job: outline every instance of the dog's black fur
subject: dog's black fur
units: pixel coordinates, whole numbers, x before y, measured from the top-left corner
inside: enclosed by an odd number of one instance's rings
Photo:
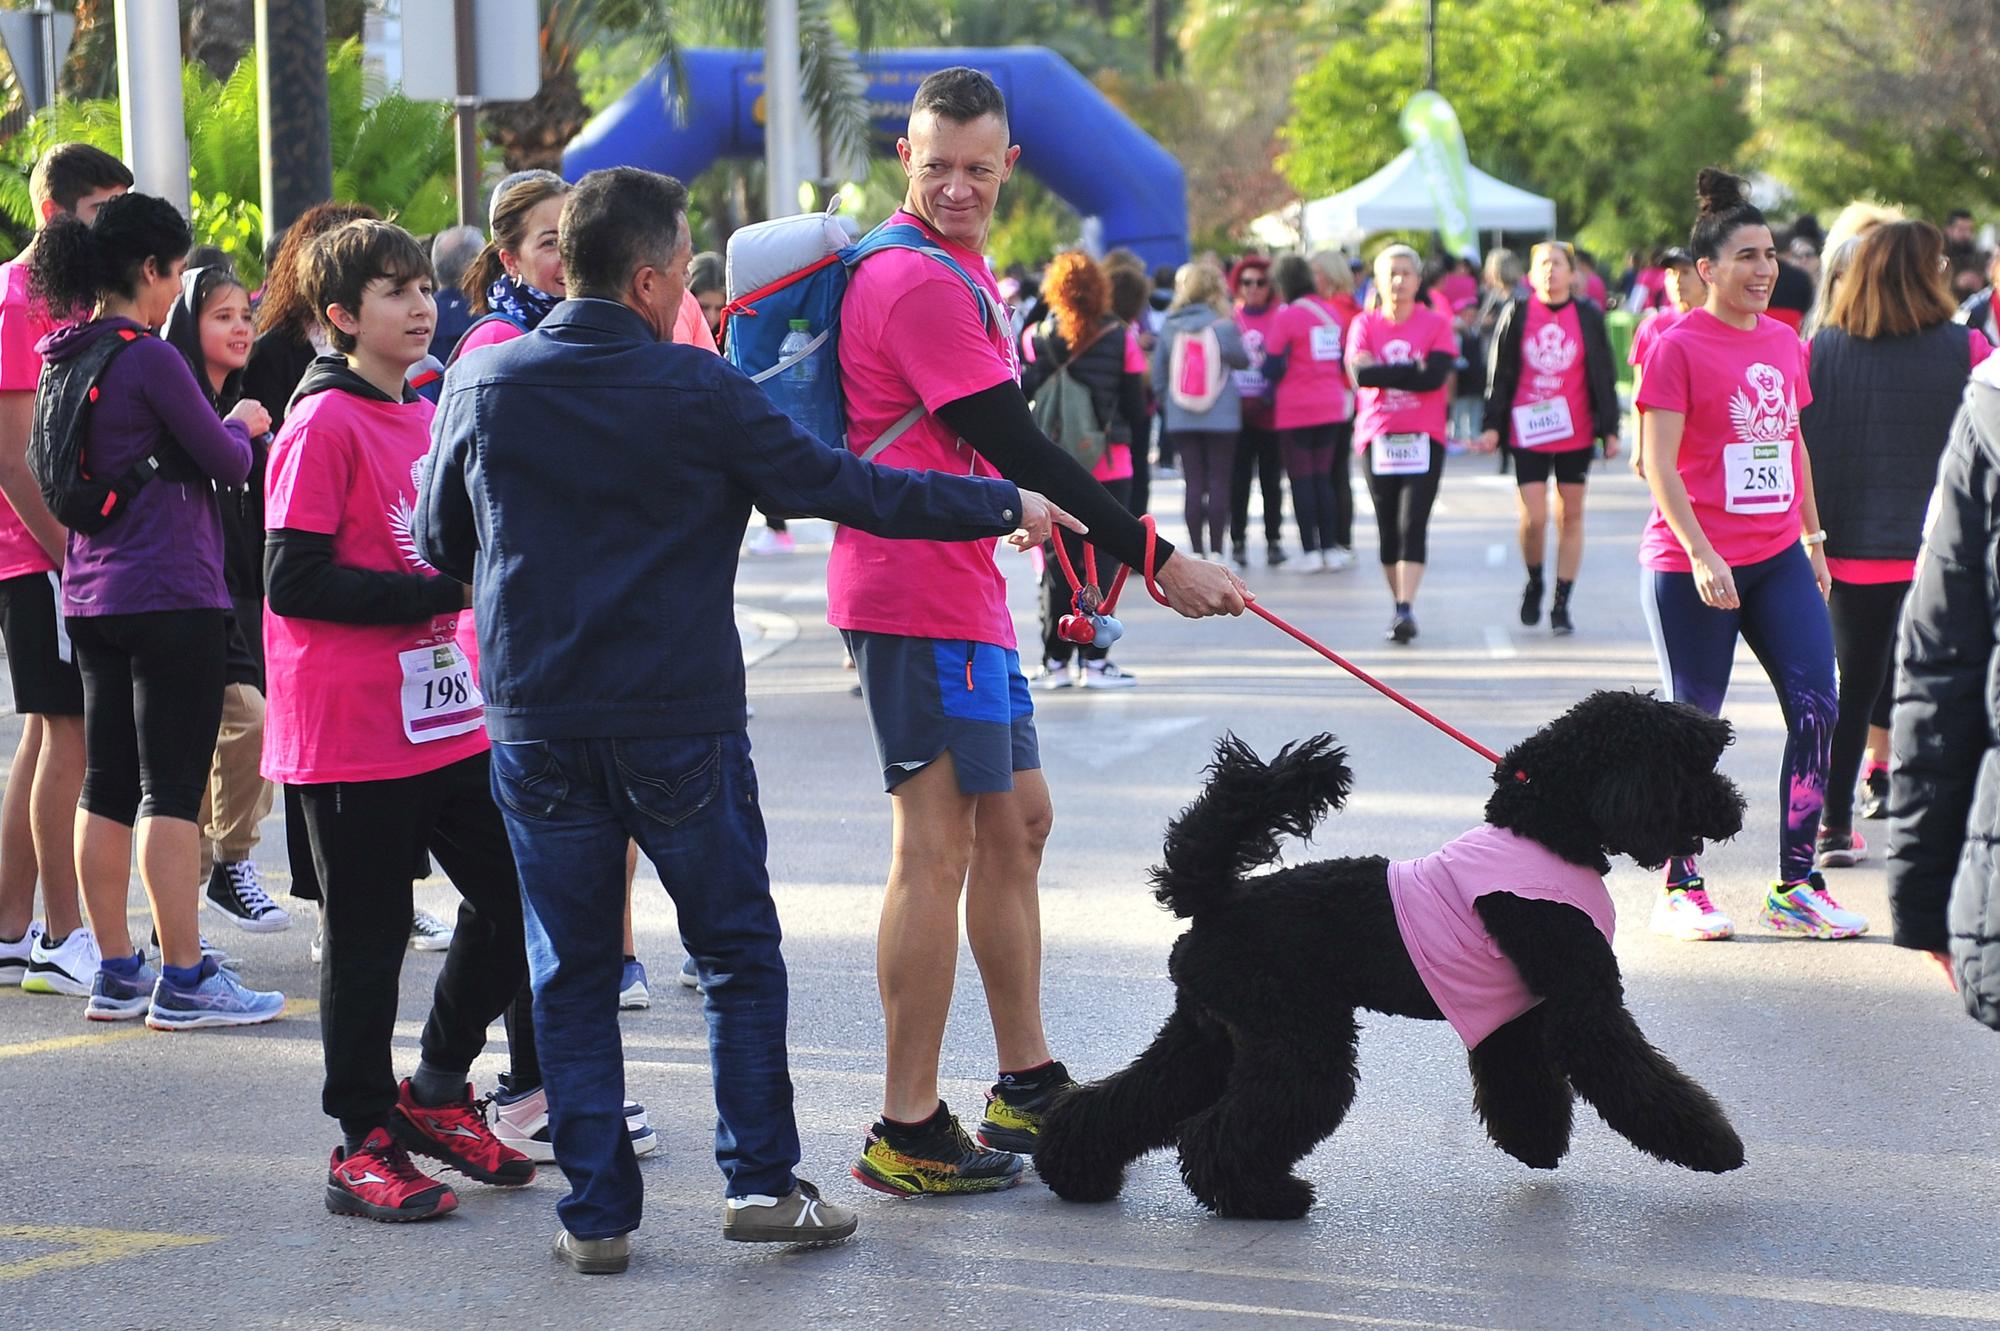
[[[1126,1070],[1065,1095],[1045,1117],[1034,1158],[1041,1178],[1066,1200],[1107,1201],[1119,1192],[1127,1163],[1148,1151],[1177,1145],[1184,1182],[1202,1204],[1225,1217],[1298,1218],[1312,1205],[1314,1189],[1291,1169],[1342,1122],[1356,1092],[1356,1009],[1441,1021],[1397,929],[1382,857],[1329,860],[1248,877],[1276,857],[1280,835],[1307,836],[1322,815],[1344,803],[1352,776],[1331,735],[1288,745],[1267,765],[1232,735],[1220,742],[1206,789],[1168,828],[1155,894],[1173,914],[1193,921],[1170,955],[1177,1006],[1150,1047]],[[1743,1145],[1717,1102],[1650,1045],[1625,1006],[1614,951],[1585,914],[1566,904],[1511,896],[1498,884],[1474,904],[1484,924],[1541,1002],[1469,1051],[1475,1107],[1495,1145],[1533,1168],[1553,1169],[1569,1148],[1574,1094],[1587,1099],[1614,1130],[1660,1160],[1719,1173],[1743,1164]],[[1485,820],[1538,842],[1569,862],[1606,874],[1612,853],[1650,867],[1740,831],[1744,802],[1714,766],[1732,737],[1727,722],[1637,693],[1598,692],[1511,750],[1496,771]]]

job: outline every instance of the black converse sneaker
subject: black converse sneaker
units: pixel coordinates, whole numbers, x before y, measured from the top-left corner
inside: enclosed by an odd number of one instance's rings
[[[208,902],[239,928],[250,933],[271,933],[287,930],[292,922],[289,913],[273,901],[263,889],[254,863],[246,860],[234,862],[216,862],[205,890]]]

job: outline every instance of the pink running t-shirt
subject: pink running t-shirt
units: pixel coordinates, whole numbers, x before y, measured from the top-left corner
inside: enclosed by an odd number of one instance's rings
[[[1236,305],[1235,316],[1249,363],[1248,368],[1232,371],[1239,392],[1243,429],[1273,430],[1274,391],[1264,372],[1265,360],[1276,332],[1278,320],[1283,306],[1273,300],[1256,309]]]
[[[844,297],[839,357],[849,423],[849,446],[859,453],[919,403],[926,413],[876,460],[883,465],[991,477],[997,473],[933,414],[939,407],[1019,378],[1005,320],[992,327],[962,280],[937,260],[908,250],[885,250],[857,266]],[[828,621],[838,628],[905,636],[978,641],[1013,648],[1015,636],[992,540],[950,542],[889,540],[843,525],[836,533],[828,567]],[[911,214],[899,210],[890,221],[917,226],[957,261],[996,305],[999,291],[982,256],[937,235]]]
[[[1682,313],[1667,306],[1655,310],[1638,324],[1628,355],[1628,364],[1644,370],[1651,353],[1661,337],[1686,316]]]
[[[1424,364],[1430,354],[1438,352],[1456,356],[1458,343],[1450,321],[1428,305],[1418,304],[1403,322],[1394,324],[1383,310],[1365,310],[1348,327],[1346,354],[1350,365],[1357,351],[1366,351],[1380,364]],[[1422,393],[1399,389],[1361,387],[1354,444],[1360,449],[1382,434],[1414,432],[1442,441],[1447,433],[1448,384]]]
[[[1289,430],[1346,422],[1352,411],[1351,391],[1344,357],[1347,328],[1340,309],[1331,302],[1310,294],[1281,308],[1266,344],[1267,354],[1286,356],[1285,372],[1275,387],[1274,429]]]
[[[293,784],[396,779],[438,770],[489,748],[483,722],[463,732],[415,743],[405,734],[403,654],[452,644],[461,618],[457,613],[405,624],[354,624],[265,614],[264,629],[268,689],[262,772],[270,780]],[[342,566],[366,570],[438,576],[416,552],[412,530],[420,466],[428,451],[434,406],[426,400],[392,404],[333,389],[301,399],[272,445],[268,472],[266,527],[332,535],[332,559]],[[447,731],[477,716],[476,706],[426,720],[424,724]]]
[[[1575,301],[1568,301],[1557,311],[1532,295],[1527,302],[1518,381],[1513,407],[1511,438],[1515,446],[1546,452],[1573,452],[1593,446],[1591,406],[1586,374],[1586,359]],[[1567,435],[1540,438],[1536,443],[1522,440],[1520,409],[1558,399],[1565,403],[1571,428]]]
[[[28,267],[18,260],[0,265],[0,274],[4,274],[4,289],[0,289],[0,391],[36,392],[44,362],[35,348],[42,338],[58,326],[41,305],[30,298]],[[56,565],[7,501],[0,497],[0,580],[55,570]]]
[[[1390,862],[1387,882],[1400,935],[1427,990],[1468,1049],[1540,1002],[1484,926],[1473,905],[1481,897],[1498,893],[1568,905],[1583,911],[1609,943],[1615,928],[1615,908],[1602,878],[1592,869],[1571,864],[1536,842],[1505,829],[1483,824],[1419,860]]]
[[[1804,451],[1799,425],[1799,409],[1812,401],[1803,345],[1792,328],[1762,315],[1751,330],[1735,329],[1700,307],[1687,313],[1658,343],[1647,362],[1637,403],[1639,411],[1674,411],[1686,419],[1676,464],[1699,526],[1724,562],[1736,568],[1774,557],[1801,538],[1799,490]],[[1640,561],[1647,570],[1691,572],[1689,557],[1656,505],[1640,543]]]

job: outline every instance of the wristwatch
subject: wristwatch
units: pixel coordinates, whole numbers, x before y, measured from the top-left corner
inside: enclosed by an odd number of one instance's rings
[[[1805,534],[1800,538],[1803,545],[1808,546],[1823,545],[1827,539],[1827,533],[1823,529]]]

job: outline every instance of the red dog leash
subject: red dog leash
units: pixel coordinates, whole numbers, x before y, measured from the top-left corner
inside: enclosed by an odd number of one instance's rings
[[[1254,600],[1246,600],[1246,608],[1281,631],[1498,767],[1502,760],[1499,755],[1343,657]],[[1122,565],[1100,605],[1094,604],[1085,589],[1095,590],[1096,571],[1094,549],[1086,544],[1086,571],[1090,580],[1087,584],[1078,580],[1062,540],[1052,541],[1064,573],[1073,590],[1075,614],[1064,618],[1066,624],[1073,620],[1110,619],[1130,569]],[[1161,605],[1171,607],[1167,598],[1158,587],[1151,572],[1157,542],[1156,525],[1150,513],[1140,518],[1146,534],[1144,583],[1151,597]],[[1517,772],[1516,779],[1526,779]]]

